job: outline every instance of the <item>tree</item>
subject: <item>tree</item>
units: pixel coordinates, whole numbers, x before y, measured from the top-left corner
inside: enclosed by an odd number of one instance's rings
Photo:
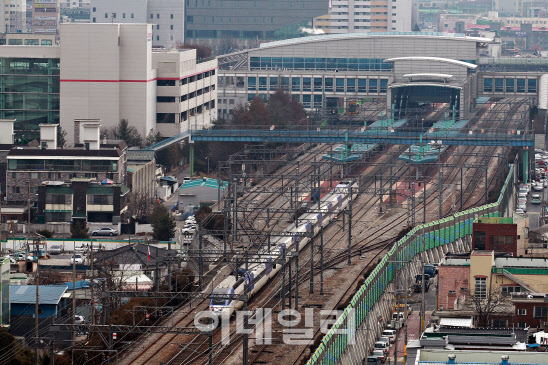
[[[177,42],[176,47],[178,49],[194,49],[196,50],[196,54],[197,60],[199,60],[207,58],[212,57],[213,51],[212,53],[212,49],[206,46],[195,44],[183,44],[179,42]]]
[[[23,347],[16,341],[14,336],[8,332],[5,328],[0,328],[0,348],[2,348],[1,359],[2,357],[1,364],[18,365],[29,365],[34,364],[33,353],[27,348]]]
[[[220,55],[226,54],[237,51],[239,48],[237,42],[232,37],[228,36],[223,36],[222,40],[221,38],[220,44],[217,50],[217,54]]]
[[[298,102],[292,99],[290,95],[279,88],[271,97],[267,105],[269,114],[269,118],[272,123],[278,126],[285,126],[289,123],[293,124],[302,121],[306,119],[306,113],[302,105]]]
[[[121,119],[117,126],[113,129],[112,134],[114,137],[116,139],[125,141],[128,146],[130,147],[134,146],[141,147],[143,143],[142,137],[134,126],[129,125],[128,119]]]
[[[156,131],[153,129],[151,129],[149,133],[146,137],[145,142],[145,146],[147,147],[159,142],[162,141],[163,137],[160,132]]]
[[[468,297],[468,305],[476,312],[477,318],[477,327],[491,327],[491,318],[494,313],[498,312],[505,307],[506,307],[509,302],[507,298],[501,295],[500,290],[493,290],[490,284],[489,289],[484,295],[480,295],[477,291]]]
[[[57,143],[58,147],[64,147],[66,143],[66,138],[67,132],[59,125],[57,128]]]
[[[83,226],[81,222],[77,221],[75,222],[74,222],[71,228],[71,238],[76,239],[82,239],[89,238],[89,235],[88,228],[83,228]]]
[[[268,109],[266,103],[261,99],[256,97],[252,99],[251,103],[249,105],[248,111],[251,117],[253,125],[260,126],[265,126],[270,125],[270,121]]]
[[[153,230],[153,239],[160,241],[167,241],[175,236],[175,230],[176,224],[173,218],[170,214],[167,208],[161,204],[156,203],[154,207],[151,218],[151,222]]]
[[[128,207],[128,212],[130,216],[136,219],[140,219],[151,216],[154,206],[155,200],[150,191],[144,191],[138,190],[136,191],[132,191],[130,197]]]
[[[223,214],[219,213],[213,213],[212,209],[206,206],[202,206],[198,211],[195,216],[197,221],[203,224],[202,228],[209,230],[216,231],[224,231],[224,224],[225,218]],[[230,220],[229,220],[227,229],[231,229]]]

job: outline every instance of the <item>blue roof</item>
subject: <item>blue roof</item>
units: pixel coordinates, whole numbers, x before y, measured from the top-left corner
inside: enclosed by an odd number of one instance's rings
[[[83,281],[76,281],[75,285],[76,289],[77,290],[90,287],[90,282],[86,280],[81,280]],[[73,288],[73,282],[71,281],[72,282],[67,282],[63,284],[67,286],[67,290],[72,290]]]
[[[10,304],[35,304],[36,300],[36,287],[33,285],[10,285]],[[39,285],[39,304],[46,305],[57,305],[59,302],[62,296],[67,290],[67,285]]]

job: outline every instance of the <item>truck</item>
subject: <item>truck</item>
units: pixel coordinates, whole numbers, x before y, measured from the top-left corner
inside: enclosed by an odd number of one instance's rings
[[[422,292],[422,286],[423,282],[421,273],[415,276],[414,292]],[[425,289],[424,287],[424,292],[428,292],[431,282],[430,275],[426,274],[425,273],[424,281]]]

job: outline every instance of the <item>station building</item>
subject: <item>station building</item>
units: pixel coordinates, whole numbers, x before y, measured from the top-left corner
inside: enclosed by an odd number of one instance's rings
[[[219,116],[230,119],[233,108],[258,96],[266,100],[280,87],[289,92],[309,110],[341,106],[350,100],[366,100],[379,99],[385,102],[388,112],[419,106],[424,103],[448,103],[457,111],[459,118],[466,118],[473,109],[479,96],[521,96],[536,97],[542,68],[526,68],[522,60],[518,67],[519,71],[503,68],[494,70],[488,62],[479,62],[485,59],[497,60],[490,46],[492,39],[451,33],[387,32],[373,33],[333,34],[292,39],[261,44],[259,48],[233,53],[219,57]]]
[[[15,119],[16,139],[32,140],[38,137],[40,124],[59,124],[67,132],[68,140],[72,143],[74,119],[99,119],[103,127],[114,127],[122,119],[127,119],[145,137],[153,129],[165,136],[170,136],[184,130],[201,128],[209,125],[217,118],[216,107],[217,92],[216,87],[217,60],[197,61],[195,50],[176,51],[152,50],[152,24],[86,24],[68,23],[61,26],[62,44],[44,47],[40,45],[0,46],[0,119]]]

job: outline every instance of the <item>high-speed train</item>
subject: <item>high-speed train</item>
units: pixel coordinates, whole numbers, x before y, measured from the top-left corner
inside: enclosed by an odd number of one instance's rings
[[[289,252],[304,248],[312,237],[316,236],[320,231],[321,226],[325,227],[342,211],[348,206],[350,199],[354,199],[358,193],[358,184],[353,180],[346,180],[341,182],[330,192],[321,198],[319,204],[312,205],[310,210],[315,212],[306,212],[301,215],[290,225],[284,230],[284,234],[271,239],[270,249],[266,246],[262,247],[254,257],[246,270],[245,265],[240,266],[234,273],[228,276],[213,290],[213,294],[229,294],[244,295],[247,289],[248,299],[258,292],[283,266],[275,263],[277,258],[283,257],[284,249],[287,256]],[[228,300],[215,298],[210,301],[210,311],[217,316],[230,316],[242,307],[244,303],[238,300]],[[350,187],[352,187],[352,197],[349,196]],[[264,262],[260,263],[260,258],[264,258]]]

